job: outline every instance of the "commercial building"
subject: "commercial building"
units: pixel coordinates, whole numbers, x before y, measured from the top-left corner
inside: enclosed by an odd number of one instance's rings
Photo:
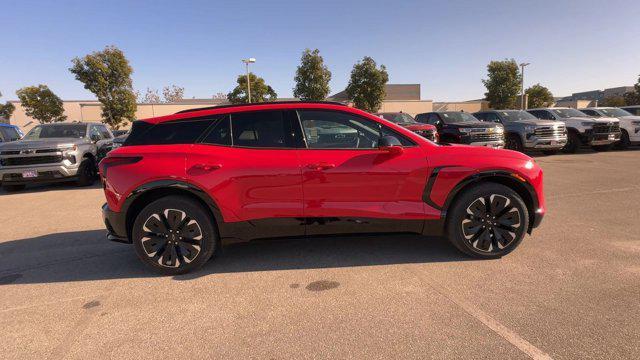
[[[386,84],[386,96],[380,110],[382,112],[402,111],[412,115],[433,110],[433,100],[421,100],[420,84]],[[202,107],[229,104],[225,99],[185,99],[170,103],[137,103],[136,119],[141,119],[172,114],[182,110]],[[68,121],[101,122],[101,104],[95,100],[67,100],[63,102],[64,112]],[[38,121],[26,115],[24,109],[19,101],[12,101],[16,108],[9,123],[19,126],[25,133],[33,127],[38,124]],[[328,100],[348,103],[347,94],[343,91],[329,97]],[[277,100],[298,100],[290,98],[286,99],[282,98]],[[130,123],[123,127],[128,129]]]

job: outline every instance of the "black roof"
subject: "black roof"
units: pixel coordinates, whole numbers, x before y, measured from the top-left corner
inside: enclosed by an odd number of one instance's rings
[[[178,114],[193,112],[197,111],[217,109],[224,108],[238,107],[251,106],[270,105],[277,104],[328,104],[346,106],[344,103],[331,101],[273,101],[271,102],[250,103],[242,104],[233,104],[213,106],[199,108],[187,109],[176,112]]]

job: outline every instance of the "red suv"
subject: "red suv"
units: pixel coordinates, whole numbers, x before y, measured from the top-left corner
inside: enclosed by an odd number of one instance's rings
[[[323,236],[331,234],[376,233],[414,233],[428,235],[446,235],[455,246],[466,254],[481,258],[496,258],[511,252],[528,232],[539,225],[545,211],[542,189],[542,171],[531,158],[518,152],[461,145],[438,145],[402,127],[365,112],[336,103],[286,102],[227,106],[181,111],[177,114],[134,122],[131,133],[123,146],[111,152],[99,165],[107,202],[102,208],[109,239],[134,244],[137,254],[144,263],[165,274],[184,273],[202,266],[225,242],[289,236]]]

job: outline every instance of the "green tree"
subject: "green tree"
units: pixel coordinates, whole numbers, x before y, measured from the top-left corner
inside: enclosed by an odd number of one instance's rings
[[[185,88],[174,85],[170,85],[172,86],[165,86],[163,89],[163,94],[164,102],[166,103],[170,103],[178,101],[183,99],[184,93],[184,89]]]
[[[525,93],[528,97],[528,107],[532,108],[545,107],[549,107],[553,105],[555,101],[553,95],[549,89],[539,84],[535,84],[525,90]]]
[[[301,100],[316,101],[321,101],[327,98],[330,91],[329,84],[331,77],[331,73],[323,62],[323,58],[319,53],[318,49],[313,50],[305,49],[301,58],[301,63],[297,69],[295,79],[296,85],[293,91],[293,95]]]
[[[25,87],[16,91],[18,97],[24,110],[26,115],[35,119],[42,123],[58,122],[66,120],[64,113],[63,101],[57,96],[45,85],[39,85],[37,86],[33,86]]]
[[[611,96],[602,100],[599,104],[601,106],[614,107],[618,107],[627,105],[626,100],[624,96]]]
[[[381,65],[379,69],[376,63],[372,58],[367,56],[361,61],[355,64],[352,70],[350,80],[346,92],[350,100],[353,101],[355,107],[372,113],[379,110],[385,97],[385,86],[388,81],[388,74],[384,65]]]
[[[15,106],[11,103],[7,101],[4,105],[0,103],[0,118],[9,119],[12,115],[15,110]],[[0,93],[0,97],[2,97],[2,93]]]
[[[252,73],[249,73],[251,98],[251,102],[261,102],[274,101],[278,96],[271,86],[267,85],[264,80]],[[247,91],[247,79],[246,75],[239,75],[237,79],[237,86],[229,93],[227,95],[228,100],[233,104],[242,104],[248,102]]]
[[[514,59],[500,61],[492,61],[487,65],[488,79],[483,79],[482,81],[487,90],[485,97],[493,109],[512,109],[516,107],[517,97],[521,84],[521,76],[518,65]]]
[[[640,105],[640,75],[638,79],[638,80],[634,87],[636,91],[633,91],[629,92],[624,95],[625,103],[627,105]]]
[[[98,51],[81,58],[76,58],[72,60],[73,65],[69,70],[75,75],[76,79],[84,84],[84,88],[92,92],[102,104],[102,121],[116,129],[135,119],[136,105],[136,97],[133,90],[131,76],[133,71],[123,52],[114,46],[108,46],[102,51]]]

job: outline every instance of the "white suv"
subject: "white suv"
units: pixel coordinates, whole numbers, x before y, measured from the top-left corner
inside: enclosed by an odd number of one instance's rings
[[[568,141],[563,151],[569,153],[576,153],[581,145],[588,145],[597,151],[605,151],[610,149],[615,142],[619,141],[621,136],[619,120],[611,117],[606,117],[594,118],[576,109],[559,107],[555,108],[547,108],[529,109],[528,112],[540,119],[561,121],[566,124]]]
[[[636,145],[640,144],[640,116],[634,115],[627,111],[619,108],[609,107],[595,107],[591,108],[579,109],[587,115],[597,118],[608,117],[615,117],[620,121],[621,135],[620,143],[617,143],[617,147],[621,149],[625,149],[632,145]]]

